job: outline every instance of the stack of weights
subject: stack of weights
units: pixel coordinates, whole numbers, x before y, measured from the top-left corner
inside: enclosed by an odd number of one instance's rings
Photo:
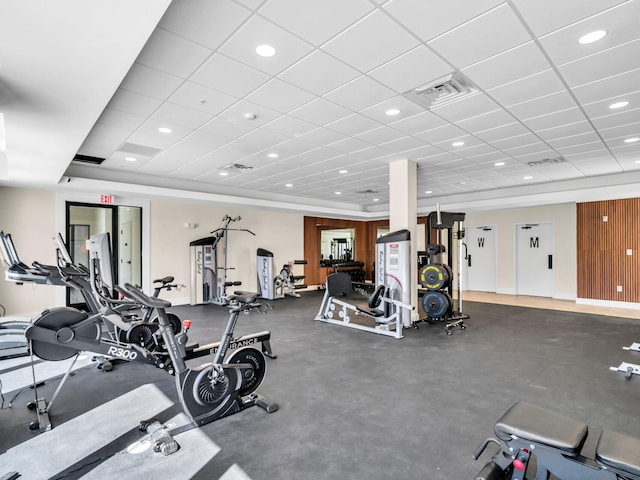
[[[419,273],[421,286],[429,291],[423,295],[422,304],[424,311],[430,319],[440,319],[445,318],[452,313],[453,302],[448,290],[453,279],[453,273],[451,267],[446,264],[430,263],[421,267]],[[446,248],[442,245],[430,245],[427,251],[443,253]]]

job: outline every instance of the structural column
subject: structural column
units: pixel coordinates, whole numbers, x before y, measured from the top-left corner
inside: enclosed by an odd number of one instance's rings
[[[416,320],[418,316],[418,300],[417,249],[417,163],[412,160],[404,159],[391,162],[389,166],[390,218],[389,217],[390,232],[405,229],[410,231],[411,247],[410,252],[411,258],[409,263],[411,269],[410,278],[411,304],[417,309],[413,311],[412,320]]]

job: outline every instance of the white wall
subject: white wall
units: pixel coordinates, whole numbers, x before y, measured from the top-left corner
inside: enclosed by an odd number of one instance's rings
[[[51,191],[0,187],[0,230],[11,234],[21,261],[29,266],[34,261],[52,265],[56,264],[55,245],[56,228],[55,217],[55,194]],[[3,265],[0,282],[0,304],[5,307],[7,315],[26,315],[39,314],[42,310],[56,305],[56,290],[64,291],[63,287],[57,287],[27,283],[20,285],[4,280],[5,265]]]
[[[515,225],[519,223],[533,223],[552,222],[554,227],[554,259],[555,289],[554,298],[575,300],[577,295],[577,278],[576,203],[570,203],[557,205],[466,214],[465,225],[480,225],[489,224],[497,226],[497,293],[516,294],[516,278]]]
[[[242,281],[242,286],[229,288],[228,294],[235,290],[257,291],[256,250],[261,247],[274,253],[276,273],[288,261],[303,258],[304,231],[303,215],[242,208],[233,208],[194,203],[154,200],[151,204],[151,278],[154,279],[169,275],[175,276],[177,282],[188,286],[180,292],[171,292],[162,296],[175,303],[189,303],[190,261],[190,252],[189,243],[195,240],[210,236],[210,232],[221,226],[221,220],[226,214],[232,217],[241,216],[241,221],[231,223],[229,228],[239,228],[251,230],[255,236],[245,232],[229,231],[227,250],[227,267],[236,269],[228,271],[228,281]],[[196,224],[197,228],[191,229],[185,228],[185,223]]]

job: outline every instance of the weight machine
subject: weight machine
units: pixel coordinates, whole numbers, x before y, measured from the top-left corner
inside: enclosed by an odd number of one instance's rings
[[[294,297],[301,297],[295,290],[305,288],[308,286],[300,283],[306,276],[293,275],[293,265],[307,265],[307,260],[294,260],[284,264],[278,275],[274,275],[275,270],[274,265],[273,253],[265,249],[257,248],[257,278],[258,294],[262,299],[271,300],[283,298],[287,295]]]
[[[345,273],[334,273],[327,276],[325,293],[319,311],[314,320],[394,337],[398,339],[403,337],[402,330],[411,326],[411,314],[414,308],[411,304],[410,279],[410,234],[408,230],[394,231],[376,240],[376,263],[375,290],[371,296],[367,297],[354,291],[351,277]],[[352,322],[352,314],[356,317],[362,317],[374,321],[376,325],[372,326]]]
[[[226,215],[222,219],[221,226],[211,232],[212,236],[190,242],[191,256],[191,282],[190,301],[191,305],[211,303],[219,305],[226,305],[230,302],[227,293],[227,287],[241,285],[241,281],[227,281],[227,271],[235,269],[227,266],[227,249],[228,231],[247,232],[255,236],[253,232],[247,229],[239,228],[229,228],[230,224],[241,220],[241,216],[233,217]],[[217,263],[221,259],[221,266]]]

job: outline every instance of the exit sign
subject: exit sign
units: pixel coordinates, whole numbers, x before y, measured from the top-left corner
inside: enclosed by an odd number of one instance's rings
[[[113,204],[114,197],[112,196],[114,195],[108,195],[102,194],[100,197],[100,203],[103,204]]]

